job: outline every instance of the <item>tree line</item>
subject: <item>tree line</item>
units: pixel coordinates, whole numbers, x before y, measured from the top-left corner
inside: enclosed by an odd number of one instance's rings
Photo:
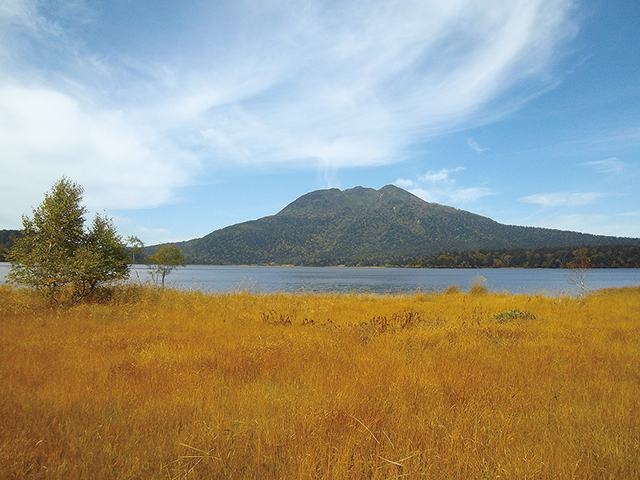
[[[469,252],[465,251],[449,253],[443,252],[433,256],[421,258],[408,263],[406,266],[422,268],[513,268],[566,268],[568,264],[574,260],[579,249],[575,247],[562,247],[558,248],[545,248],[532,250],[524,249],[481,250]],[[590,268],[640,268],[640,245],[634,246],[621,245],[619,246],[607,246],[585,247],[587,256],[590,260]]]

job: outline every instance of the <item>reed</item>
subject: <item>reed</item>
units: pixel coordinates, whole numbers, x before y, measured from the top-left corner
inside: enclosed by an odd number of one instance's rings
[[[233,293],[215,295],[133,286],[107,291],[101,299],[64,308],[51,308],[29,292],[4,286],[0,288],[0,379],[0,477],[5,478],[185,479],[190,478],[272,479],[509,478],[640,478],[640,287],[595,292],[583,299],[451,291],[432,295],[340,295]]]

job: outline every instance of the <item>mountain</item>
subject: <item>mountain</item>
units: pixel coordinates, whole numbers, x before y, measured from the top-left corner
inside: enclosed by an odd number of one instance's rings
[[[606,245],[640,245],[640,239],[598,236],[574,232],[540,228],[503,225],[489,218],[451,207],[427,202],[396,186],[388,185],[378,190],[358,187],[342,191],[338,189],[318,190],[302,196],[274,215],[220,229],[198,239],[176,243],[186,255],[189,263],[229,265],[402,265],[413,259],[444,252],[498,249],[562,247]]]

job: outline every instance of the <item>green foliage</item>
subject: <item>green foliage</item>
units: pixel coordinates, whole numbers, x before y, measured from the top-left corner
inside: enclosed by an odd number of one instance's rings
[[[409,266],[428,268],[490,268],[513,267],[536,268],[570,268],[574,259],[575,247],[556,247],[530,250],[522,249],[478,250],[474,251],[442,252],[433,256],[409,262]],[[640,246],[626,245],[603,245],[583,248],[590,261],[590,268],[640,268]]]
[[[172,270],[177,268],[180,266],[184,267],[186,264],[186,258],[180,249],[174,245],[163,245],[158,248],[156,252],[147,258],[147,264],[153,268],[154,281],[156,281],[156,276],[160,277],[163,289],[165,285],[165,278]]]
[[[529,311],[525,311],[518,309],[514,309],[501,312],[493,316],[496,322],[501,323],[507,323],[515,321],[526,320],[533,320],[538,318],[535,314]]]
[[[17,283],[29,286],[54,303],[59,303],[65,299],[75,302],[93,292],[100,283],[123,279],[129,275],[125,248],[110,219],[97,215],[88,231],[84,230],[86,208],[81,204],[83,191],[82,187],[63,177],[53,188],[50,194],[45,194],[45,200],[33,213],[33,219],[23,215],[22,238],[16,238],[6,258],[11,264],[9,279]]]

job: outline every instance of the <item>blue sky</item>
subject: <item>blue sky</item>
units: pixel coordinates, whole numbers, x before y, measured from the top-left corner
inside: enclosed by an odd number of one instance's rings
[[[425,199],[488,216],[502,223],[556,228],[608,235],[640,237],[640,7],[633,2],[553,0],[262,1],[2,0],[0,7],[0,228],[21,228],[21,216],[40,204],[44,194],[63,174],[84,186],[86,207],[112,217],[121,235],[136,235],[148,244],[197,238],[225,226],[273,214],[304,193],[321,188],[381,187],[393,183]]]

